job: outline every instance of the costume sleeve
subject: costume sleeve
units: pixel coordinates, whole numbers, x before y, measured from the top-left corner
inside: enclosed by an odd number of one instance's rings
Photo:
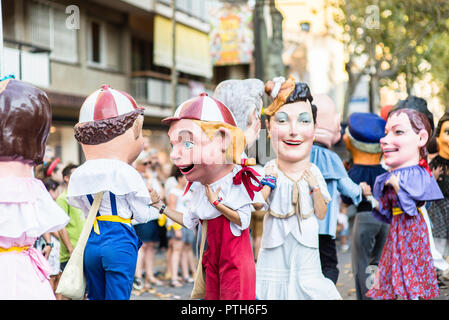
[[[126,199],[129,207],[133,215],[133,220],[138,223],[144,223],[149,221],[154,220],[159,218],[159,213],[157,209],[151,206],[151,202],[148,198],[138,197],[133,193],[131,193],[126,195]]]
[[[320,189],[321,192],[326,203],[328,203],[331,201],[331,197],[328,190],[326,181],[325,180],[318,167],[314,165],[312,165],[311,170],[318,182]]]
[[[362,200],[363,196],[362,191],[360,186],[355,183],[348,177],[343,177],[345,178],[338,179],[337,182],[337,189],[340,193],[341,195],[346,197],[346,202],[348,198],[349,198],[356,207]]]
[[[400,188],[398,192],[399,205],[403,211],[412,216],[418,215],[417,204],[419,202],[441,199],[443,198],[443,196],[433,176],[432,176],[424,169],[418,166],[414,166],[407,170],[400,170]]]
[[[90,209],[90,204],[88,204],[88,201],[86,197],[84,196],[75,196],[71,197],[67,196],[67,201],[68,205],[72,206],[79,209],[83,212],[83,213],[86,218],[88,214]]]
[[[193,230],[194,230],[200,221],[199,217],[193,212],[189,209],[187,212],[183,213],[183,225],[187,228]]]

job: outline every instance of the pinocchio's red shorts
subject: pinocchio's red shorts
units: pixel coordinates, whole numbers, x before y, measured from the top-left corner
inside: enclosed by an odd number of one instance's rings
[[[230,221],[223,215],[208,221],[207,234],[207,248],[204,252],[202,263],[205,273],[205,300],[255,300],[256,273],[254,258],[250,240],[249,229],[242,231],[241,235],[237,237],[233,235],[230,226]]]

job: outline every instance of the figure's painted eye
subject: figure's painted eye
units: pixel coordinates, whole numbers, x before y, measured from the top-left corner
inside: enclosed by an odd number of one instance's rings
[[[194,143],[189,141],[185,141],[184,143],[184,147],[187,149],[191,149],[194,145]]]
[[[310,114],[308,112],[305,112],[301,113],[298,117],[298,122],[306,124],[308,124],[312,122],[312,118]]]
[[[284,112],[279,112],[275,114],[275,121],[280,124],[286,123],[288,120],[288,115]]]

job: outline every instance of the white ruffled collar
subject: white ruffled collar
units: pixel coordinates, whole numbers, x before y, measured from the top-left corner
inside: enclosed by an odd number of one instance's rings
[[[135,193],[135,196],[140,197],[150,198],[150,195],[143,179],[139,172],[132,166],[122,161],[113,159],[96,159],[87,161],[76,169],[72,174],[70,180],[67,193],[69,197],[80,196],[97,193],[101,191],[109,191],[117,195],[124,195],[130,193]]]

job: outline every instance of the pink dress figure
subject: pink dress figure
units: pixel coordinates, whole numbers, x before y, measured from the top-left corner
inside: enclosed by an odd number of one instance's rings
[[[53,200],[41,181],[35,178],[33,174],[33,167],[42,163],[45,150],[45,144],[48,136],[51,123],[51,108],[46,94],[41,90],[21,81],[8,78],[0,81],[0,300],[9,299],[19,300],[38,299],[56,299],[49,282],[51,266],[39,251],[33,247],[34,242],[42,233],[57,231],[64,227],[70,219],[65,213]]]
[[[385,163],[391,170],[377,177],[372,194],[379,202],[378,208],[373,209],[374,216],[382,221],[390,224],[389,230],[377,271],[373,287],[366,293],[368,297],[380,299],[396,299],[400,296],[404,299],[430,299],[439,296],[438,284],[430,249],[428,229],[420,209],[424,202],[444,198],[435,179],[432,175],[426,159],[427,155],[426,147],[431,131],[429,122],[423,114],[411,109],[400,109],[391,113],[387,120],[385,137],[380,139],[381,147],[384,154]]]

